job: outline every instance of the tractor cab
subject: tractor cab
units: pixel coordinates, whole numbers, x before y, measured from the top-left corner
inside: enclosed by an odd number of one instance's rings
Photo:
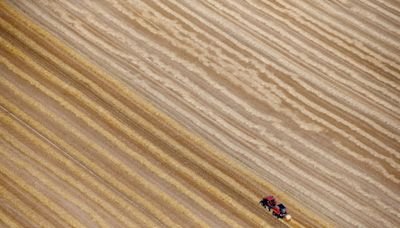
[[[266,208],[270,211],[272,209],[276,206],[276,200],[274,196],[266,196],[268,197],[264,197],[259,203],[261,203],[259,204]]]

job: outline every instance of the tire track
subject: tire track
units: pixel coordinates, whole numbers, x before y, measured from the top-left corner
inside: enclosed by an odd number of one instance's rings
[[[5,211],[1,210],[0,211],[0,221],[4,226],[7,225],[10,227],[14,228],[18,227],[22,227],[18,221],[17,221],[12,217],[6,214]]]
[[[2,200],[7,200],[7,203],[11,204],[11,205],[14,210],[17,210],[25,216],[31,221],[33,221],[37,226],[55,227],[54,225],[50,223],[47,219],[38,214],[33,210],[25,203],[21,200],[14,194],[12,192],[5,188],[5,184],[2,183],[2,186],[0,186],[0,189]],[[11,225],[18,221],[13,221],[14,219],[15,218],[11,218],[7,219],[8,215],[4,215],[4,219],[7,225]],[[3,209],[3,204],[2,206],[2,210],[0,210],[1,212]]]
[[[61,142],[61,146],[67,149],[68,152],[76,156],[77,160],[87,165],[92,163],[84,157],[78,153],[73,152],[78,152],[68,145],[59,140],[54,140],[56,136],[40,125],[39,123],[32,119],[26,114],[20,111],[13,105],[2,97],[0,97],[1,104],[6,107],[10,110],[16,115],[17,115],[24,121],[35,128],[47,135],[48,139],[58,143]],[[123,208],[127,210],[132,214],[137,214],[141,215],[137,219],[142,221],[146,226],[152,227],[156,226],[155,223],[150,222],[150,219],[144,220],[142,219],[147,217],[139,211],[135,209],[130,205],[126,203],[126,199],[118,200],[118,197],[113,197],[115,201],[117,201]],[[33,141],[38,142],[38,140],[33,138],[29,133],[21,127],[14,124],[11,126],[17,129],[15,130],[21,131],[28,137]],[[52,156],[61,157],[52,148],[45,144],[41,143],[40,145],[47,151],[52,151]],[[79,173],[80,177],[85,177],[84,172]],[[93,169],[94,171],[98,171],[98,169]],[[99,184],[94,186],[99,187]],[[59,160],[63,160],[62,158]],[[130,196],[134,199],[134,197]],[[100,172],[95,172],[98,173]]]
[[[64,208],[57,204],[42,193],[37,190],[33,188],[22,179],[9,170],[2,164],[0,164],[0,175],[4,175],[11,179],[17,187],[30,194],[43,204],[46,205],[53,211],[57,214],[58,218],[62,220],[66,223],[73,227],[80,227],[84,225],[74,217],[67,213]]]
[[[83,95],[81,94],[76,96],[77,97],[81,97],[82,99]],[[231,199],[230,202],[231,203],[235,204]],[[132,134],[132,131],[130,135],[132,136],[133,132]],[[188,171],[184,172],[186,173],[190,172]],[[27,61],[29,60],[24,60]],[[85,102],[88,103],[90,102]],[[240,208],[239,205],[238,207]],[[199,186],[201,186],[200,184]],[[61,101],[60,100],[60,102],[61,102]],[[98,110],[97,109],[97,111],[98,111]],[[203,183],[203,185],[204,185],[204,184]],[[210,188],[211,188],[211,187],[210,186]]]
[[[113,137],[106,133],[107,132],[102,131],[104,135],[105,134],[109,136],[107,137]],[[82,116],[80,115],[86,116],[81,113],[79,114],[75,114],[78,116]],[[130,150],[125,146],[127,145],[124,145],[125,151],[128,150]],[[61,103],[62,103],[64,102],[59,99],[57,100]],[[27,62],[29,62],[29,60],[27,59],[23,59]],[[76,97],[81,97],[84,95],[79,95]],[[133,132],[130,133],[131,137],[132,137]],[[81,138],[85,136],[80,135],[80,139]],[[186,171],[185,173],[190,173],[190,171]],[[235,203],[231,201],[233,200],[230,200],[231,203],[235,204]],[[114,141],[116,141],[115,137],[113,140]],[[175,185],[179,186],[176,182]],[[185,194],[188,194],[187,191],[183,191],[187,193]],[[158,169],[154,169],[153,167],[153,171]],[[119,124],[117,123],[113,122],[115,123],[113,124]],[[89,103],[89,101],[85,102],[88,103]],[[161,173],[159,170],[158,173]],[[36,85],[37,86],[38,86],[37,82]],[[70,109],[73,107],[69,107]],[[93,127],[93,123],[92,121],[92,125]],[[261,221],[258,222],[262,223]],[[210,187],[211,189],[213,188],[211,187]],[[98,109],[97,111],[99,111]],[[121,145],[123,145],[122,143]],[[43,91],[43,88],[42,89]]]
[[[42,143],[40,143],[41,148],[46,151],[49,157],[54,157],[63,164],[67,164],[69,170],[75,174],[75,177],[69,175],[63,170],[58,167],[53,165],[45,160],[33,155],[25,150],[22,145],[11,138],[7,136],[11,133],[1,133],[0,135],[2,139],[14,147],[23,152],[25,156],[27,156],[34,161],[40,164],[44,167],[50,170],[51,172],[77,189],[83,194],[87,195],[92,201],[97,203],[103,207],[106,210],[127,226],[133,227],[137,226],[129,220],[129,218],[125,216],[121,216],[118,211],[115,210],[111,204],[103,202],[102,198],[96,195],[96,193],[90,189],[84,186],[74,178],[79,177],[92,184],[95,188],[103,193],[103,197],[107,198],[112,199],[114,204],[119,204],[126,208],[130,207],[125,203],[126,202],[119,199],[114,199],[118,197],[111,194],[110,196],[110,191],[106,189],[98,183],[90,176],[86,174],[87,171],[81,169],[71,162],[72,161],[67,160],[58,154],[50,147]],[[141,214],[141,217],[146,217],[137,210],[129,210],[133,214]],[[145,225],[152,226],[157,226],[153,223],[148,223]],[[34,145],[38,138],[32,140]],[[29,135],[28,131],[24,133]],[[140,217],[137,218],[140,220]]]
[[[398,111],[398,57],[388,48],[397,46],[394,16],[386,13],[396,11],[382,3],[338,1],[312,6],[308,0],[305,6],[293,2],[249,0],[241,3],[209,1],[201,3],[171,0],[162,2],[133,0],[128,2],[110,0],[101,3],[83,2],[39,2],[13,3],[34,21],[39,23],[64,42],[59,41],[6,6],[0,20],[2,30],[2,71],[7,75],[1,82],[1,102],[4,107],[40,131],[56,148],[56,153],[67,152],[78,158],[78,165],[91,161],[89,171],[102,174],[91,181],[80,179],[70,186],[74,191],[92,189],[97,182],[106,181],[105,189],[110,187],[129,201],[149,218],[155,218],[157,224],[164,224],[169,219],[177,224],[190,224],[185,211],[206,225],[257,225],[266,218],[253,204],[266,192],[274,193],[286,203],[294,219],[292,226],[324,226],[328,224],[319,217],[332,221],[339,226],[396,226],[400,221],[395,203],[400,201],[397,191],[399,162]],[[106,211],[105,205],[112,196],[96,190],[104,201],[87,200],[94,206]],[[167,197],[183,205],[159,206],[158,200]],[[149,105],[148,100],[170,115],[172,119]],[[198,134],[211,143],[211,147],[190,133]],[[59,171],[53,176],[65,181],[64,173]],[[171,213],[162,221],[158,220],[166,209]],[[376,21],[363,21],[368,15],[377,16]],[[28,135],[28,131],[20,142],[28,146]],[[120,178],[109,184],[113,175],[123,173]],[[159,184],[162,188],[144,193],[148,189]],[[132,89],[144,96],[146,101],[132,93]],[[142,172],[134,173],[135,167],[145,167]],[[180,127],[175,121],[188,127],[191,133]],[[135,189],[148,178],[147,186]],[[76,53],[64,45],[70,45],[81,53]],[[99,155],[96,159],[88,157],[93,152]],[[74,177],[79,171],[67,171]],[[158,206],[161,212],[149,212]],[[321,21],[317,19],[320,13],[325,13]],[[11,134],[22,135],[16,131],[10,129]],[[275,224],[267,218],[264,224]],[[346,22],[344,27],[338,27],[339,22]],[[385,37],[376,37],[380,30]],[[373,6],[380,8],[374,15]],[[96,66],[81,57],[89,58]],[[38,165],[47,167],[44,160]],[[50,119],[47,127],[44,118]],[[269,180],[275,187],[264,181]],[[354,32],[349,31],[359,25]]]
[[[9,85],[8,84],[8,86],[9,86]]]
[[[57,119],[55,113],[46,112],[46,110],[44,106],[38,102],[32,100],[26,95],[21,93],[17,88],[7,81],[0,79],[1,83],[2,84],[7,86],[7,88],[13,88],[13,92],[19,97],[23,98],[31,107],[40,108],[42,114],[47,116],[55,121],[59,123],[67,129],[67,128],[68,124],[63,121]],[[129,196],[142,203],[146,208],[157,216],[164,223],[170,226],[176,226],[178,225],[169,218],[165,216],[163,212],[155,207],[149,207],[146,200],[142,198],[131,190],[128,190],[125,186],[123,192],[129,193]],[[108,159],[116,164],[116,167],[124,167],[124,171],[129,173],[131,177],[136,179],[142,185],[146,186],[147,189],[156,189],[154,185],[153,188],[145,185],[146,182],[145,179],[130,171],[127,167],[108,155]],[[80,138],[93,148],[97,151],[101,151],[101,155],[102,154],[106,155],[108,153],[103,149],[91,142],[89,138],[78,132],[77,129],[68,129],[72,134],[77,134],[78,138]],[[113,183],[114,187],[116,182],[111,180],[114,178],[103,170],[94,169],[93,167],[89,166],[90,167],[97,172],[107,176],[106,181]],[[84,163],[87,165],[89,161],[85,158]],[[120,183],[116,185],[121,189],[121,185]],[[171,202],[171,198],[167,201]],[[96,167],[98,166],[92,163]],[[9,107],[6,108],[9,109]],[[78,151],[75,152],[78,153]]]
[[[95,226],[105,227],[107,226],[104,220],[97,215],[97,213],[92,213],[95,211],[84,204],[75,197],[70,194],[65,190],[58,186],[58,185],[45,175],[44,175],[37,170],[31,167],[29,163],[25,162],[21,159],[14,158],[14,156],[10,156],[10,154],[5,152],[7,150],[0,144],[0,152],[3,156],[7,158],[2,161],[9,162],[13,168],[17,168],[19,171],[24,170],[29,173],[32,177],[36,179],[34,184],[39,184],[53,192],[58,195],[61,199],[69,201],[74,206],[75,206],[85,213],[90,216],[90,219],[97,225]]]
[[[123,126],[111,117],[113,125],[118,126],[124,129],[125,133],[131,137],[131,138],[136,137],[137,139],[137,143],[143,143],[138,140],[145,142],[142,146],[150,150],[150,148],[157,151],[157,149],[144,139],[132,131],[130,131]],[[102,129],[95,127],[94,122],[86,117],[85,121],[92,127],[103,134],[110,140],[114,142],[119,144],[118,146],[124,148],[123,151],[130,151],[131,155],[135,153],[124,144],[120,144],[123,143],[116,139],[116,138],[111,136],[110,133],[106,132]],[[52,97],[56,100],[66,108],[72,112],[77,116],[86,116],[81,112],[77,110],[71,106],[66,104],[66,102],[61,99],[54,94],[50,95],[48,90],[47,92],[48,96]],[[86,105],[91,103],[83,94],[76,90],[72,92],[76,97],[80,97],[80,99],[84,100]],[[161,156],[162,161],[166,159],[170,163],[175,164],[175,169],[177,164],[177,163],[169,157],[165,157],[160,151],[156,152],[157,156]],[[91,108],[100,113],[105,113],[108,112],[104,109],[100,109],[100,107],[92,105]],[[188,175],[189,176],[196,175],[188,169],[182,168],[184,170],[180,172]],[[139,160],[147,166],[147,167],[151,167],[149,162],[145,162],[144,157],[139,157]],[[154,167],[155,168],[148,168],[151,170],[158,173],[160,176],[164,176],[161,171]],[[171,182],[179,188],[183,188],[183,186],[174,181]],[[40,87],[39,83],[35,83],[31,79],[30,83],[34,83],[35,86]],[[24,62],[29,62],[29,59],[24,58]],[[41,72],[45,75],[49,76],[49,74],[45,72]],[[65,89],[68,85],[60,86]],[[182,191],[191,195],[187,190]],[[44,92],[45,92],[45,88],[39,88]],[[82,135],[80,135],[80,138],[86,138]],[[210,208],[210,206],[206,206],[206,208]],[[53,78],[48,78],[54,81]],[[108,114],[108,120],[110,118]],[[204,184],[198,186],[204,186]],[[25,77],[26,81],[28,79]],[[173,202],[170,200],[171,204]],[[21,52],[20,55],[21,58]],[[125,132],[128,131],[128,133]]]

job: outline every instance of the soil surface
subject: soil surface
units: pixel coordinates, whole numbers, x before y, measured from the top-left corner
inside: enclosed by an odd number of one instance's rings
[[[269,227],[400,227],[400,3],[392,0],[344,0],[326,1],[296,0],[192,1],[188,0],[142,1],[135,0],[123,1],[116,0],[18,1],[0,2],[0,157],[0,226],[9,227],[83,227]],[[261,198],[271,194],[285,204],[292,217],[290,222],[276,219],[257,204]]]

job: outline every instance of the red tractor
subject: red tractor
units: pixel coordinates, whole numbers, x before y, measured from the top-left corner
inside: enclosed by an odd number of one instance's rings
[[[266,197],[265,197],[258,203],[262,206],[270,211],[271,211],[272,208],[272,213],[275,217],[283,219],[281,218],[283,218],[287,221],[289,221],[291,220],[291,216],[288,214],[287,213],[286,207],[281,203],[277,205],[277,201],[274,196],[268,196]]]

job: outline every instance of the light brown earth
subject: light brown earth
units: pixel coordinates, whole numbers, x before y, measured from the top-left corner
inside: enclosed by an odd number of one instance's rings
[[[7,0],[0,5],[0,227],[67,227],[71,226],[108,227],[195,227],[199,226],[230,227],[292,227],[400,227],[400,3],[393,0],[338,0],[334,1],[288,0],[201,1],[179,0],[118,1],[114,0],[22,1]],[[290,223],[275,219],[257,204],[266,194],[273,194],[286,204],[293,219]]]

